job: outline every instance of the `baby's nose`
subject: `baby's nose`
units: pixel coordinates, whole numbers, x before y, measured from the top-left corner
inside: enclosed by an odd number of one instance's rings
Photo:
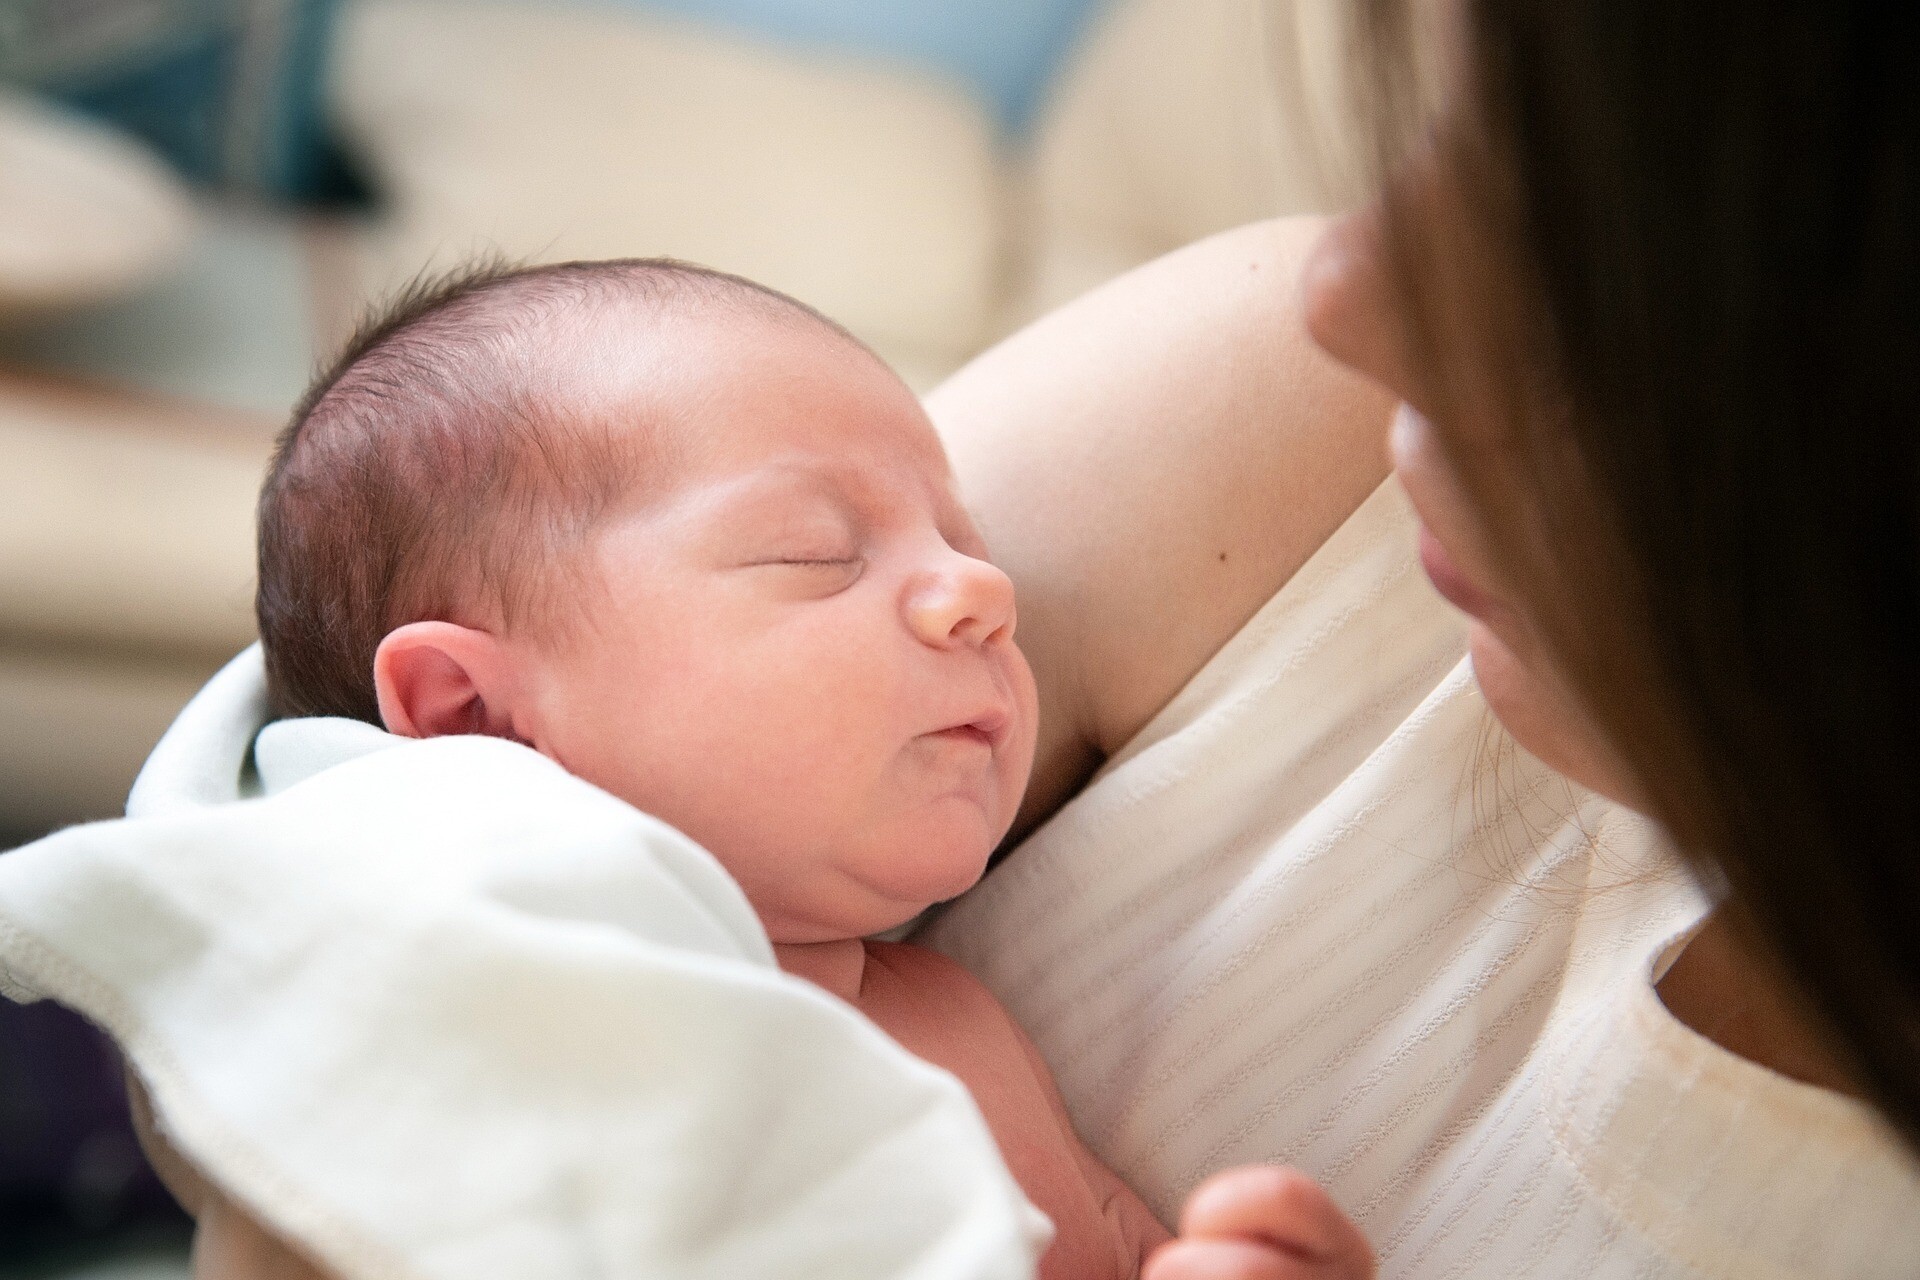
[[[906,609],[909,625],[924,643],[938,646],[981,646],[993,639],[1011,639],[1015,623],[1014,588],[1007,575],[991,563],[955,552],[946,557],[941,565],[919,576],[907,596]]]

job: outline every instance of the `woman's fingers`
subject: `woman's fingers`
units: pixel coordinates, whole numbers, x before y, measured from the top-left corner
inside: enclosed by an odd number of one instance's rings
[[[1282,1252],[1266,1244],[1242,1240],[1184,1239],[1173,1240],[1153,1253],[1142,1270],[1140,1280],[1325,1280],[1342,1274],[1328,1269],[1328,1265]]]
[[[1367,1239],[1314,1180],[1297,1170],[1276,1166],[1251,1166],[1226,1171],[1207,1180],[1189,1197],[1181,1217],[1180,1234],[1184,1239],[1249,1241],[1268,1245],[1274,1250],[1329,1269],[1313,1273],[1366,1278],[1374,1273],[1374,1257]]]

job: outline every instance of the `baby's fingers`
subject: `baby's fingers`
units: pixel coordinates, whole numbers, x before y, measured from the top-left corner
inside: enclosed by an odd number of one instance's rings
[[[1181,1238],[1167,1243],[1150,1256],[1140,1275],[1140,1280],[1322,1280],[1342,1273],[1328,1270],[1328,1265],[1279,1251],[1268,1245],[1241,1240]]]
[[[1311,1274],[1362,1278],[1374,1275],[1374,1257],[1367,1239],[1314,1180],[1295,1169],[1273,1166],[1250,1166],[1222,1172],[1205,1182],[1188,1198],[1180,1223],[1180,1236],[1197,1240],[1237,1240],[1260,1243],[1321,1268]]]

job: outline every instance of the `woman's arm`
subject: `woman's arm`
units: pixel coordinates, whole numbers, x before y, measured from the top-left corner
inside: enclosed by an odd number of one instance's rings
[[[1385,395],[1324,357],[1301,326],[1296,283],[1318,221],[1295,219],[1251,226],[1208,239],[1140,268],[1035,323],[972,362],[929,396],[928,407],[949,447],[961,487],[998,562],[1020,590],[1019,638],[1038,679],[1041,701],[1040,742],[1033,780],[1014,833],[1022,834],[1057,809],[1104,759],[1134,735],[1301,565],[1387,475],[1383,438],[1391,406]]]

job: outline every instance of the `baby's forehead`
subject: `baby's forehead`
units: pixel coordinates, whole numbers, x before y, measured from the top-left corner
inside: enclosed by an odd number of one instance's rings
[[[887,368],[870,351],[817,317],[787,306],[678,295],[664,298],[616,297],[581,305],[524,332],[518,355],[556,399],[570,401],[579,408],[618,412],[630,409],[678,420],[698,419],[706,407],[766,382],[768,371],[797,362],[824,371],[837,371],[844,386],[852,374]]]
[[[830,321],[787,299],[739,289],[718,294],[680,290],[663,292],[634,289],[578,299],[574,305],[544,316],[527,330],[526,338],[555,349],[555,355],[607,365],[649,363],[650,356],[677,366],[698,364],[703,357],[735,365],[775,341],[820,352],[858,353],[870,360],[878,359],[857,340]]]
[[[829,325],[803,313],[736,312],[703,304],[620,313],[610,307],[597,324],[591,316],[576,332],[577,343],[561,344],[542,379],[568,413],[591,418],[648,455],[655,482],[677,485],[752,478],[754,489],[797,496],[822,488],[861,489],[908,482],[950,484],[946,453],[916,397],[878,357]]]

